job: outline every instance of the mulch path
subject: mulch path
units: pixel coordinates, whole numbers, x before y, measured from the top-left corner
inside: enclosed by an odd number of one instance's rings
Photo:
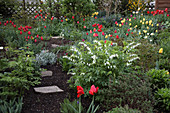
[[[54,64],[56,65],[51,65],[44,67],[45,69],[50,70],[54,73],[53,74],[51,77],[43,77],[40,84],[33,87],[30,87],[30,89],[26,91],[25,92],[23,100],[23,104],[22,113],[60,113],[60,103],[63,103],[64,99],[67,98],[71,101],[72,101],[75,99],[77,99],[77,94],[75,90],[71,89],[70,88],[68,83],[67,82],[69,79],[71,75],[67,75],[67,72],[62,71],[62,66],[58,63]],[[63,92],[58,93],[46,94],[36,93],[33,88],[36,87],[46,86],[50,86],[52,85],[56,85],[63,90],[65,91]],[[54,44],[63,45],[63,40],[59,39],[53,39],[47,42],[48,47],[50,47],[50,44]],[[82,98],[82,103],[83,107],[88,108],[91,102],[91,99],[87,97],[88,98]],[[67,44],[71,41],[65,40],[64,39],[64,43]],[[97,113],[102,113],[102,112],[101,108]]]

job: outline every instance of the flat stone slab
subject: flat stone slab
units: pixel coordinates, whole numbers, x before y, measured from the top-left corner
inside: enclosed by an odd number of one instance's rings
[[[34,88],[35,92],[42,93],[46,93],[44,94],[48,93],[52,93],[61,92],[65,92],[57,86],[46,86],[44,87],[36,87]]]
[[[42,71],[41,74],[42,77],[51,76],[52,76],[53,72],[51,71]]]
[[[64,39],[64,37],[60,36],[56,36],[52,37],[52,39]]]
[[[56,47],[60,47],[60,45],[55,44],[51,44],[51,47],[56,48]]]

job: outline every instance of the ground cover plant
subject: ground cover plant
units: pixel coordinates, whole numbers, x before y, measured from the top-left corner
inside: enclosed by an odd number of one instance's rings
[[[78,1],[66,0],[62,1],[40,2],[40,6],[47,7],[51,4],[50,8],[43,8],[34,12],[32,17],[28,19],[25,13],[21,19],[27,18],[26,20],[30,19],[30,23],[19,21],[13,16],[6,18],[0,18],[0,47],[3,49],[0,49],[0,96],[2,99],[0,102],[0,112],[7,112],[26,113],[35,112],[39,113],[46,112],[51,113],[55,112],[72,113],[99,113],[132,112],[139,113],[170,112],[170,106],[169,100],[170,80],[169,74],[170,66],[169,45],[170,39],[169,35],[170,31],[169,26],[170,19],[167,8],[163,10],[145,10],[146,4],[142,7],[142,1],[138,0],[131,2],[123,1],[119,3],[115,0],[114,2],[110,1],[98,1],[82,0]],[[35,93],[34,86],[47,86],[58,85],[66,91],[60,94],[43,94]],[[50,77],[41,78],[40,74],[43,68],[53,71],[54,75]],[[60,14],[56,16],[54,9],[56,5]],[[51,38],[54,36],[59,36],[59,38]],[[110,3],[107,7],[104,5]],[[103,10],[103,14],[99,9]],[[125,6],[124,10],[122,6]]]

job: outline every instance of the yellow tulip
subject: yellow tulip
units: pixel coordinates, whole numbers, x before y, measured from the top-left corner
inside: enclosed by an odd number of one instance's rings
[[[137,28],[137,24],[136,26],[133,28]]]
[[[105,38],[108,38],[108,35],[106,35]]]
[[[26,56],[29,57],[29,55]]]
[[[153,26],[153,25],[154,24],[150,25]]]
[[[142,20],[140,20],[140,23],[142,23]]]
[[[159,24],[155,25],[158,26],[159,26]]]
[[[158,30],[154,31],[157,32],[158,32]]]
[[[139,35],[141,35],[141,32],[139,32]]]
[[[129,23],[129,26],[131,26],[131,23]]]
[[[168,75],[169,73],[170,72],[165,73]]]
[[[144,33],[147,33],[147,30],[143,30]]]
[[[120,27],[123,25],[119,24],[119,28]]]
[[[131,21],[131,19],[128,20]]]
[[[142,24],[145,24],[143,21]]]
[[[146,24],[148,24],[148,21],[146,21]]]
[[[132,30],[132,28],[129,29]]]
[[[68,19],[64,19],[67,21],[68,21]]]
[[[149,29],[148,25],[147,28],[148,29]]]
[[[160,48],[159,51],[160,54],[163,53],[163,48]]]
[[[143,18],[143,21],[145,21],[145,18]]]

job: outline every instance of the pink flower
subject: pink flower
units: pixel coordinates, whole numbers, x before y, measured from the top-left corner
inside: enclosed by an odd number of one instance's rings
[[[128,33],[126,33],[126,36],[128,36]]]
[[[85,19],[82,20],[85,21]]]
[[[43,40],[43,37],[41,35],[41,40]]]
[[[136,19],[136,17],[133,18]]]
[[[77,21],[77,24],[79,24],[79,21]]]
[[[92,33],[92,30],[90,30],[90,33]]]
[[[87,26],[84,26],[84,30],[86,27]]]
[[[96,32],[96,28],[95,27],[93,31]]]
[[[132,15],[129,16],[132,17]]]
[[[169,17],[169,14],[167,14],[167,17]]]
[[[83,42],[86,40],[82,39]]]
[[[4,26],[6,26],[6,23],[4,23]]]
[[[94,32],[93,37],[98,37],[98,35],[99,34],[95,33]]]
[[[34,41],[36,44],[37,40],[37,39],[35,39]]]
[[[129,31],[130,31],[130,29],[126,30]]]
[[[88,33],[85,34],[88,35]]]
[[[36,37],[38,38],[39,37],[38,33]]]

